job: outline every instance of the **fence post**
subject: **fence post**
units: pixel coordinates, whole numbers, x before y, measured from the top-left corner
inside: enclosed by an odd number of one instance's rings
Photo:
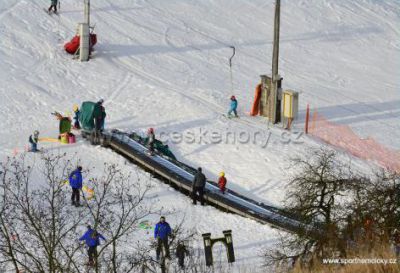
[[[305,125],[305,133],[308,134],[309,118],[310,111],[309,104],[307,104],[306,116]]]

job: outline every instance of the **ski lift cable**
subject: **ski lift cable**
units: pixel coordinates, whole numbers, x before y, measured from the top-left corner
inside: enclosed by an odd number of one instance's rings
[[[232,47],[233,52],[232,56],[229,59],[230,75],[231,92],[233,94],[234,89],[233,86],[233,74],[232,65],[232,61],[236,53],[236,50],[234,46],[230,46],[231,49]]]

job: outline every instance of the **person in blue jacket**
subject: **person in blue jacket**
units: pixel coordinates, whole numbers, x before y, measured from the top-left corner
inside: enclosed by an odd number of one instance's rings
[[[172,231],[170,226],[166,221],[164,216],[160,216],[160,221],[156,224],[154,232],[154,237],[157,241],[157,247],[156,252],[157,260],[159,260],[162,247],[164,247],[165,251],[165,257],[170,259],[170,255],[168,238],[171,234]]]
[[[89,225],[88,224],[87,229],[87,230],[83,236],[78,240],[81,241],[85,241],[85,243],[88,248],[89,264],[90,266],[94,266],[97,256],[97,246],[100,245],[100,239],[106,241],[106,240],[103,235],[99,233],[95,230]]]
[[[83,182],[82,173],[82,167],[78,165],[77,169],[72,172],[69,176],[69,183],[72,189],[71,203],[77,207],[80,206],[80,191],[82,188],[82,180]]]
[[[238,104],[237,100],[235,96],[231,96],[230,100],[231,100],[230,104],[230,108],[228,112],[228,117],[231,117],[232,112],[234,113],[235,117],[238,117],[237,110]]]

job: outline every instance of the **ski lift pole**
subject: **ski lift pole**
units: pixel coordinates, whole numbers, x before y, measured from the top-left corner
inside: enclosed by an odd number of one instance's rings
[[[233,53],[231,57],[229,59],[230,75],[231,90],[232,94],[234,90],[233,89],[233,77],[232,64],[232,60],[235,55],[236,51],[235,47],[233,46],[231,46],[229,47],[233,49]]]
[[[58,9],[61,10],[61,1],[59,0],[58,3]]]

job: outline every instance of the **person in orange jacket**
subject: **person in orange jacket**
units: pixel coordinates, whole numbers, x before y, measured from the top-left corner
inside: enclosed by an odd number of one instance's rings
[[[222,171],[220,174],[218,182],[219,188],[222,193],[225,194],[226,189],[227,179],[225,177],[225,173]]]

